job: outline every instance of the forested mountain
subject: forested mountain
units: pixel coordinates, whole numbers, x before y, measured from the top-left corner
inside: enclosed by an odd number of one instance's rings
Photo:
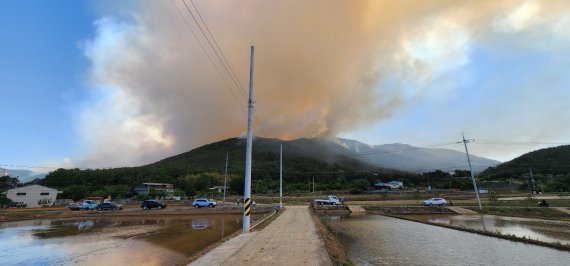
[[[389,161],[360,154],[349,146],[345,140],[311,139],[306,138],[289,141],[256,137],[253,142],[252,182],[254,191],[263,193],[278,188],[279,166],[279,147],[283,145],[283,172],[287,181],[286,186],[288,190],[307,190],[313,178],[319,189],[345,189],[350,182],[359,179],[371,184],[380,181],[389,181],[394,179],[405,180],[407,184],[418,184],[426,178],[414,173],[391,169]],[[119,195],[126,193],[134,186],[143,182],[153,182],[174,183],[175,187],[189,194],[203,191],[212,186],[223,184],[223,175],[225,166],[226,154],[229,155],[228,170],[232,189],[243,185],[245,150],[246,139],[232,138],[199,147],[190,151],[144,166],[109,169],[59,169],[49,174],[46,178],[37,182],[62,189],[67,192],[69,198],[85,194],[102,195],[106,194]],[[411,151],[404,153],[382,153],[398,157],[399,163],[417,166],[420,155],[410,156],[417,153]],[[448,158],[434,156],[430,157],[439,158],[443,167],[450,165]],[[453,151],[458,160],[464,160],[464,154]],[[414,148],[416,152],[423,149]],[[359,143],[362,147],[367,144]],[[78,194],[70,197],[71,193]],[[455,170],[450,168],[447,172]],[[437,168],[434,163],[432,168]]]
[[[566,145],[556,147],[546,148],[530,152],[516,158],[508,162],[503,163],[495,167],[491,167],[481,173],[479,177],[486,179],[518,178],[522,175],[527,174],[531,171],[535,174],[562,175],[568,175],[570,172],[570,145]]]
[[[85,170],[73,169],[58,169],[47,176],[47,184],[58,187],[65,187],[73,185],[102,186],[122,185],[133,186],[141,182],[157,182],[176,183],[181,181],[184,176],[211,173],[223,174],[225,169],[226,154],[229,154],[228,169],[229,175],[242,178],[244,173],[245,157],[245,139],[233,138],[218,142],[212,143],[172,157],[145,166],[108,169],[89,169]],[[253,145],[253,154],[252,175],[257,180],[277,180],[279,173],[279,146],[283,144],[283,170],[290,182],[303,182],[313,179],[345,177],[350,179],[360,177],[360,173],[371,172],[400,173],[393,170],[380,169],[354,159],[342,157],[327,151],[331,148],[324,142],[317,140],[300,139],[293,141],[282,141],[277,139],[255,138]]]
[[[334,178],[339,175],[353,177],[362,172],[380,172],[388,174],[404,174],[401,170],[414,169],[416,173],[422,165],[426,172],[444,168],[450,171],[457,169],[465,169],[465,155],[461,152],[439,149],[420,149],[407,145],[397,144],[378,146],[369,146],[363,143],[344,139],[333,141],[326,139],[308,139],[304,138],[290,141],[258,137],[253,140],[253,156],[252,174],[259,179],[275,179],[279,173],[279,146],[283,146],[284,172],[295,182],[312,178]],[[199,147],[190,151],[148,165],[137,167],[92,170],[56,170],[47,177],[50,184],[56,186],[67,186],[75,184],[101,184],[112,185],[116,184],[133,185],[140,182],[175,182],[179,176],[211,172],[224,173],[226,154],[229,154],[228,173],[235,175],[244,175],[245,139],[232,138]],[[494,165],[495,161],[472,156],[475,165],[488,164]]]
[[[177,189],[188,195],[194,195],[201,191],[206,191],[211,186],[223,184],[223,175],[225,166],[226,154],[229,154],[228,169],[230,186],[236,191],[240,191],[239,186],[243,187],[243,183],[245,151],[245,139],[233,138],[218,142],[212,143],[172,157],[145,166],[108,169],[59,169],[49,174],[46,179],[36,181],[42,184],[47,184],[64,190],[64,197],[73,198],[80,198],[85,195],[106,195],[121,196],[130,192],[133,186],[143,182],[154,182],[173,183]],[[309,181],[314,179],[327,189],[342,189],[350,180],[371,176],[371,170],[380,173],[386,173],[386,178],[392,178],[398,174],[403,175],[408,174],[390,170],[378,169],[354,159],[338,157],[324,152],[329,147],[323,147],[323,142],[304,139],[287,142],[275,139],[255,138],[253,145],[252,184],[254,191],[263,193],[277,187],[279,174],[279,146],[283,143],[283,171],[287,181],[286,186],[288,190],[307,190],[309,186]],[[328,161],[324,157],[330,157]]]

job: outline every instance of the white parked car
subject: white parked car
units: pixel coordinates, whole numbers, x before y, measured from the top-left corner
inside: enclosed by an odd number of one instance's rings
[[[448,204],[446,200],[443,198],[430,198],[430,199],[423,201],[423,205],[426,206],[434,206],[432,205],[441,206],[446,205]]]

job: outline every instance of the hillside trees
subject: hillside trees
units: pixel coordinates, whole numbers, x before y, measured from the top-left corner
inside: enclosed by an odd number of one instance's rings
[[[223,181],[224,177],[221,173],[209,172],[208,173],[192,174],[187,174],[177,178],[174,183],[175,187],[186,193],[186,195],[193,197],[198,193],[207,191],[210,187],[223,185]]]
[[[241,176],[234,175],[229,178],[228,184],[232,192],[243,196],[245,184],[244,179],[242,176]]]
[[[7,176],[4,176],[0,177],[0,191],[8,190],[9,189],[14,188],[21,184],[18,179],[18,178]]]

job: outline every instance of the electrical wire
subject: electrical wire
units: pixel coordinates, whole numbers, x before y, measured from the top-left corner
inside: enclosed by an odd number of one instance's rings
[[[228,66],[231,73],[235,79],[235,82],[242,91],[244,96],[246,96],[246,92],[242,84],[232,68],[222,50],[219,46],[217,42],[203,18],[200,13],[198,9],[195,5],[193,1],[194,0],[190,0],[191,3],[203,24],[206,29],[206,30],[213,41],[215,45],[215,46],[219,51],[223,59],[223,60],[227,65]]]
[[[197,15],[203,26],[203,28],[200,23],[188,5],[185,0],[182,0],[183,3],[204,37],[218,59],[218,60],[222,65],[225,71],[242,96],[244,100],[248,101],[248,96],[242,84],[217,41],[207,25],[207,24],[193,1],[190,1]],[[225,85],[235,98],[235,96],[226,81],[225,76],[221,74],[214,61],[209,55],[205,48],[199,40],[192,28],[184,18],[185,22],[190,30],[191,30],[194,37],[199,43],[202,49],[210,61],[224,81]],[[253,116],[254,127],[262,129],[254,109]],[[238,101],[238,104],[244,113],[247,113]],[[179,12],[178,6],[175,5]]]
[[[570,143],[558,142],[536,142],[516,141],[495,140],[477,140],[477,142],[475,143],[486,144],[509,145],[570,145]]]
[[[191,16],[195,22],[199,29],[202,34],[218,59],[230,77],[232,81],[237,88],[242,90],[240,92],[244,98],[245,99],[247,100],[248,98],[246,93],[242,86],[239,84],[239,80],[236,81],[226,66],[220,55],[210,40],[207,36],[204,30],[200,25],[196,17],[192,12],[190,8],[187,4],[185,0],[182,0],[188,12]],[[204,24],[205,25],[205,21],[202,21]],[[197,10],[196,8],[196,12],[198,12]]]
[[[241,102],[235,94],[228,83],[224,75],[223,75],[210,55],[207,50],[199,39],[194,30],[190,25],[183,14],[182,13],[177,5],[173,2],[175,0],[171,0],[172,5],[174,6],[179,13],[187,27],[191,32],[193,36],[198,43],[204,53],[207,57],[219,76],[220,76],[224,83],[225,87],[230,93],[234,99],[241,110],[243,112],[247,115],[247,113],[243,106],[242,106]]]
[[[228,74],[232,79],[233,83],[237,86],[238,89],[241,89],[242,95],[245,99],[248,99],[246,91],[244,87],[226,57],[223,51],[216,40],[199,11],[199,10],[194,3],[193,0],[190,0],[190,2],[208,34],[212,40],[214,45],[210,42],[205,33],[196,19],[192,14],[185,0],[182,0],[191,14],[202,33],[216,54],[216,55]],[[262,129],[263,130],[257,117],[256,113],[254,108],[252,113],[254,117],[253,119],[254,124],[258,124],[254,127]]]

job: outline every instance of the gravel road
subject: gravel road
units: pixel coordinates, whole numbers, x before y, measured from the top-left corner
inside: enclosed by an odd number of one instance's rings
[[[311,216],[308,206],[288,206],[286,211],[270,224],[262,230],[258,232],[254,232],[239,236],[232,239],[219,246],[189,265],[332,265],[328,255],[317,231]]]

